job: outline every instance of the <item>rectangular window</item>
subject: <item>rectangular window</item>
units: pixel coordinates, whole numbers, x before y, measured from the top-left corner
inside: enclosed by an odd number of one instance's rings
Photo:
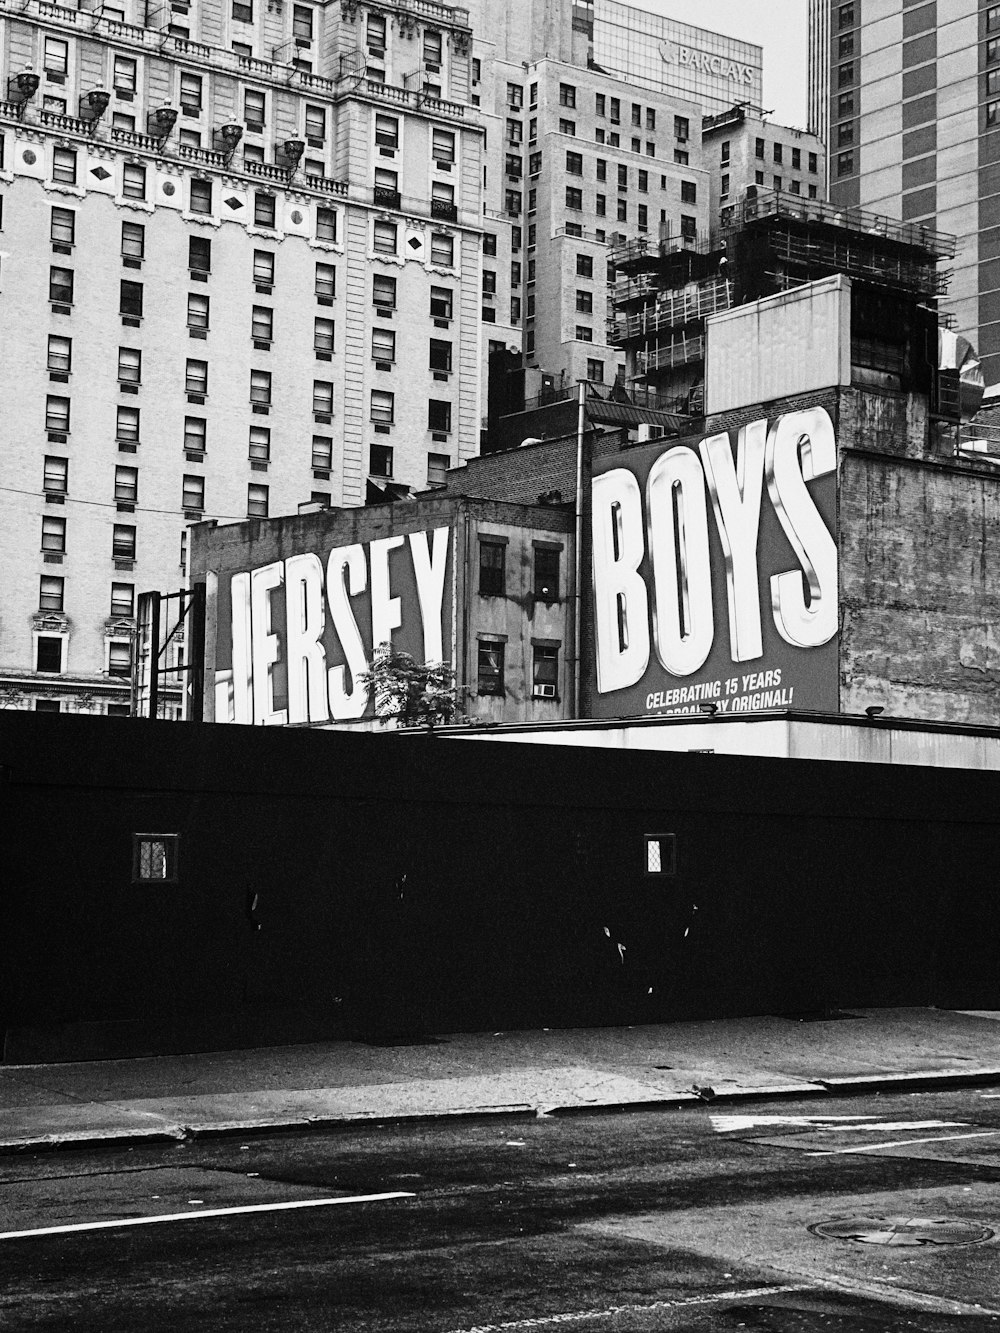
[[[373,423],[391,425],[394,421],[394,394],[387,391],[371,390],[370,405],[370,418]]]
[[[188,268],[193,272],[208,274],[211,270],[211,239],[192,235],[189,239],[189,247]]]
[[[116,410],[116,438],[120,441],[135,443],[139,441],[140,429],[140,412],[138,408],[127,406],[118,406]]]
[[[110,616],[115,617],[132,617],[134,613],[134,602],[135,592],[134,585],[120,582],[113,582],[111,590],[111,597]]]
[[[305,104],[305,135],[307,139],[322,141],[326,139],[326,112],[324,107],[313,104]]]
[[[42,575],[40,579],[39,588],[39,611],[62,612],[64,609],[64,578],[57,576]]]
[[[477,679],[477,692],[481,695],[504,696],[504,654],[505,646],[503,642],[480,640],[478,644]]]
[[[62,672],[62,658],[63,640],[62,636],[39,635],[37,639],[36,666],[36,671],[56,674]]]
[[[192,178],[190,182],[190,194],[189,198],[190,212],[209,216],[212,212],[212,200],[213,194],[211,181],[206,179]]]
[[[373,359],[379,362],[390,364],[395,361],[396,335],[394,330],[380,327],[373,327],[372,332],[371,350]]]
[[[840,4],[838,12],[838,27],[841,29],[853,26],[855,22],[855,7],[853,1],[850,3]]]
[[[479,595],[484,596],[505,596],[505,569],[506,543],[498,541],[491,541],[486,538],[479,538]]]
[[[619,199],[617,202],[617,220],[623,222],[627,221],[628,215],[627,209],[628,207],[626,199]]]
[[[61,517],[42,516],[41,548],[43,552],[52,553],[64,553],[66,549],[66,519]]]
[[[433,65],[440,66],[442,62],[442,34],[439,30],[428,28],[424,30],[423,49],[423,57],[425,65]]]
[[[393,474],[393,451],[391,447],[378,444],[371,444],[369,452],[369,474],[381,478],[391,478]]]
[[[207,295],[199,293],[189,293],[187,300],[187,325],[189,329],[202,330],[207,331],[209,327],[210,299]]]
[[[396,309],[396,280],[393,276],[374,274],[372,281],[373,304],[380,309]]]
[[[428,399],[428,422],[427,427],[429,431],[439,433],[451,433],[452,407],[450,402],[444,400]]]
[[[559,119],[559,133],[575,138],[576,132],[576,122],[568,119]]]
[[[688,118],[677,116],[674,117],[674,134],[676,139],[681,142],[688,141],[690,133],[690,123]]]
[[[336,293],[336,266],[325,263],[317,263],[315,270],[315,296],[322,301],[332,302]]]
[[[273,195],[260,192],[256,192],[254,196],[254,221],[257,226],[270,229],[275,228],[276,214],[276,201]]]
[[[74,271],[65,268],[52,266],[50,270],[49,291],[49,301],[61,304],[72,304],[74,295]]]
[[[63,81],[68,71],[68,43],[62,40],[47,36],[44,41],[43,66],[47,75],[56,77],[51,81]]]
[[[53,456],[45,456],[43,467],[43,489],[46,494],[64,495],[68,493],[68,472],[69,460],[63,457]]]
[[[75,243],[75,214],[73,210],[54,206],[51,210],[50,225],[50,239],[55,246],[72,247]]]
[[[593,278],[593,257],[586,254],[577,254],[576,259],[576,274],[588,278]]]
[[[375,143],[379,147],[394,151],[399,148],[399,122],[396,117],[382,113],[377,113],[375,119]]]
[[[848,151],[837,154],[836,163],[838,178],[854,174],[854,156],[853,151]]]
[[[270,372],[259,370],[250,370],[250,402],[258,405],[270,405],[272,398],[272,376]]]
[[[434,128],[432,132],[432,156],[439,165],[443,164],[448,165],[455,163],[455,136],[453,132],[447,130]]]
[[[808,171],[815,174],[818,170],[818,155],[811,151],[808,155]]]
[[[314,351],[325,356],[331,356],[334,352],[335,322],[331,319],[317,317],[314,321]]]
[[[560,549],[536,546],[534,552],[533,592],[536,599],[550,603],[559,600],[559,581]]]
[[[255,249],[253,260],[253,280],[255,284],[269,287],[273,286],[275,271],[275,255],[271,252]]]
[[[575,86],[564,83],[559,83],[559,105],[575,109],[576,105],[576,90]]]
[[[681,201],[687,203],[695,203],[697,199],[697,188],[695,182],[687,181],[681,181]]]
[[[606,215],[606,196],[599,194],[595,196],[595,212],[597,216],[602,217]]]
[[[449,289],[432,286],[430,290],[430,314],[432,318],[450,320],[452,316],[453,306],[453,292]]]
[[[450,464],[450,456],[438,453],[429,453],[427,459],[427,487],[445,486],[447,479],[446,474]]]
[[[122,677],[131,677],[132,665],[132,646],[130,640],[111,640],[108,645],[108,673],[113,676]]]
[[[329,471],[332,467],[332,437],[313,435],[311,450],[311,465],[313,469],[325,471]]]
[[[391,222],[376,220],[373,225],[373,248],[375,252],[395,255],[397,247],[397,225]]]
[[[55,182],[66,184],[75,185],[77,178],[77,154],[75,150],[55,147],[53,153],[52,177]]]
[[[269,345],[273,339],[273,308],[254,305],[252,309],[252,337],[255,342],[262,342]]]
[[[186,359],[185,389],[186,393],[198,396],[206,396],[208,389],[208,363],[203,360],[190,358]]]
[[[366,44],[369,53],[379,58],[384,56],[386,47],[386,19],[384,15],[370,12],[367,14],[366,33]]]
[[[307,44],[313,40],[313,12],[310,7],[296,4],[293,8],[293,37],[297,44]]]
[[[838,67],[838,87],[843,88],[849,86],[855,82],[855,67],[853,61],[848,61]]]
[[[179,834],[144,834],[136,833],[133,839],[132,884],[178,883],[178,866]]]
[[[576,308],[577,312],[591,314],[593,311],[593,295],[590,291],[584,290],[576,290]]]
[[[202,475],[184,474],[182,481],[182,507],[185,512],[203,512],[205,505],[205,480]]]
[[[180,94],[179,98],[182,112],[188,115],[200,115],[202,103],[202,76],[187,72],[182,72],[180,76]]]
[[[121,384],[138,385],[141,381],[141,370],[142,354],[140,349],[120,346],[118,350],[118,379]]]
[[[452,352],[453,346],[451,342],[438,339],[430,339],[429,346],[429,368],[433,371],[449,373],[452,369]]]
[[[537,645],[533,646],[532,679],[532,693],[534,698],[556,698],[558,693],[558,665],[559,649],[557,645]]]
[[[123,100],[133,100],[137,87],[137,63],[134,59],[116,54],[113,59],[113,87],[119,98]]]
[[[207,452],[207,423],[205,418],[186,416],[184,420],[184,428],[183,447],[186,452],[203,453]]]
[[[444,267],[454,267],[454,240],[452,236],[440,233],[431,233],[431,262],[436,265]]]
[[[793,170],[801,170],[801,149],[793,147],[791,151],[791,165]]]
[[[338,233],[338,215],[336,209],[318,208],[316,215],[316,239],[336,244]]]
[[[315,415],[328,416],[333,415],[334,399],[334,387],[332,381],[314,380],[313,385],[313,411]]]
[[[255,461],[268,462],[270,458],[271,438],[271,429],[259,426],[250,426],[249,431],[249,459]]]
[[[72,347],[72,342],[70,338],[49,334],[47,352],[47,370],[52,373],[68,375],[71,369]]]
[[[565,194],[565,201],[567,209],[578,211],[582,210],[583,206],[583,194],[581,189],[573,187],[566,187]]]
[[[244,120],[248,128],[257,131],[262,130],[266,119],[266,94],[262,91],[247,89],[244,93]]]
[[[70,433],[70,398],[47,395],[46,400],[45,425],[46,431],[62,434]]]
[[[566,152],[566,169],[568,173],[573,175],[582,176],[583,172],[583,158],[582,154],[575,152]]]
[[[138,469],[133,466],[118,465],[115,469],[114,498],[116,502],[121,503],[135,504],[137,500],[138,478]]]
[[[128,222],[122,222],[121,227],[121,253],[124,260],[140,261],[126,266],[139,267],[144,258],[145,240],[145,228],[144,224]]]
[[[604,362],[598,359],[587,359],[587,380],[591,382],[599,383],[603,382],[604,376]]]
[[[113,530],[112,552],[115,559],[135,560],[136,556],[136,526],[127,524],[114,524]]]

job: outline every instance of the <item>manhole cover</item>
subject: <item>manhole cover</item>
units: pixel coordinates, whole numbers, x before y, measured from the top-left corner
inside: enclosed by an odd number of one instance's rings
[[[868,1214],[840,1217],[809,1226],[808,1231],[822,1238],[860,1243],[900,1246],[953,1245],[977,1244],[992,1239],[995,1233],[990,1229],[974,1222],[948,1217],[915,1217],[907,1215],[887,1215]]]

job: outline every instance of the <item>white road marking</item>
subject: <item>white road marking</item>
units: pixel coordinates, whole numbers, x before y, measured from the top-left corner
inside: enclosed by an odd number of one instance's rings
[[[771,1114],[765,1115],[743,1114],[714,1114],[710,1117],[713,1128],[720,1133],[749,1129],[761,1125],[783,1125],[809,1127],[832,1122],[849,1122],[877,1120],[878,1116],[816,1114],[812,1115],[789,1115]]]
[[[791,1293],[807,1290],[812,1284],[789,1285],[727,1291],[673,1300],[658,1301],[646,1304],[634,1304],[532,1317],[496,1324],[477,1325],[461,1330],[452,1330],[452,1333],[513,1333],[517,1331],[612,1317],[625,1314],[639,1314],[682,1309],[712,1304],[724,1301],[750,1299]]]
[[[116,1219],[0,1233],[0,1240],[5,1240],[133,1226],[182,1221],[195,1219],[350,1204],[416,1197],[412,1192],[388,1192],[376,1194],[248,1205],[133,1218]]]
[[[824,1132],[858,1132],[889,1131],[894,1132],[919,1130],[933,1128],[956,1127],[968,1127],[970,1122],[954,1122],[932,1119],[924,1121],[891,1121],[841,1126],[818,1126],[817,1129]]]
[[[948,1142],[980,1137],[994,1136],[1000,1134],[1000,1130],[991,1130],[960,1135],[932,1136],[906,1140],[902,1140],[856,1145],[826,1150],[810,1150],[805,1155],[828,1155],[845,1154],[877,1151],[881,1149],[935,1142]]]

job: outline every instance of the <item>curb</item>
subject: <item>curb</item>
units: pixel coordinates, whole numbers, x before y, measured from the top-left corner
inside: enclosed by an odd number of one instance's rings
[[[69,1149],[202,1141],[252,1135],[319,1132],[368,1126],[406,1126],[451,1121],[472,1123],[506,1117],[517,1120],[569,1118],[606,1114],[644,1113],[688,1107],[782,1099],[787,1100],[924,1089],[1000,1086],[1000,1068],[960,1072],[950,1070],[824,1078],[798,1085],[775,1085],[748,1090],[720,1091],[710,1088],[637,1101],[544,1106],[520,1104],[379,1115],[367,1112],[343,1116],[313,1116],[284,1120],[256,1120],[168,1126],[158,1129],[125,1129],[101,1133],[85,1131],[43,1135],[36,1138],[0,1141],[0,1156]]]

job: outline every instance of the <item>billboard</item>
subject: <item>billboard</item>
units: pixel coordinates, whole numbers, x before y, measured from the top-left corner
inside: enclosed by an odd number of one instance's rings
[[[351,721],[373,714],[375,704],[360,677],[370,668],[375,651],[385,642],[423,662],[439,662],[451,657],[451,598],[445,593],[453,576],[449,526],[296,553],[248,568],[219,574],[216,600],[215,721],[273,725]]]
[[[837,448],[834,424],[824,407],[811,407],[696,440],[661,442],[595,461],[592,480],[592,559],[595,676],[591,715],[601,717],[664,715],[715,709],[728,714],[778,707],[835,712],[838,706],[838,551],[836,526]]]

